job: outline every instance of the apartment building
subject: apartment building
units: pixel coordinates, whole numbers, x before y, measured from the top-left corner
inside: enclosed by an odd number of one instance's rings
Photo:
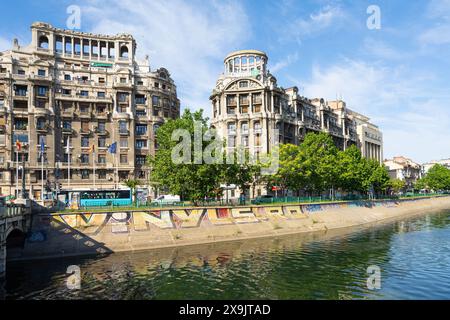
[[[434,167],[436,165],[441,165],[447,168],[448,169],[450,169],[450,159],[444,159],[440,160],[433,160],[429,162],[422,164],[422,176],[426,175],[430,169]]]
[[[415,162],[410,159],[403,156],[398,156],[391,159],[384,161],[384,165],[388,168],[389,174],[392,179],[398,179],[406,182],[406,189],[412,189],[417,180],[421,178],[422,174],[422,169],[421,165]]]
[[[310,132],[326,132],[332,137],[336,145],[343,151],[351,145],[357,145],[362,151],[365,157],[382,161],[383,157],[383,143],[382,134],[376,126],[370,123],[370,119],[347,108],[345,101],[326,101],[320,98],[309,99],[300,95],[297,87],[284,89],[278,85],[277,80],[268,69],[268,57],[264,52],[256,50],[244,50],[231,53],[224,59],[224,72],[219,78],[210,98],[213,110],[212,127],[216,129],[221,137],[227,141],[227,147],[230,151],[239,146],[244,146],[254,158],[263,153],[267,153],[278,143],[286,143],[299,144],[303,141],[306,134]]]
[[[0,54],[0,194],[13,195],[20,191],[16,190],[17,182],[24,178],[27,193],[34,199],[40,199],[43,192],[54,191],[61,183],[63,189],[75,190],[119,188],[125,180],[133,178],[141,180],[144,188],[148,188],[149,169],[146,165],[146,157],[158,148],[156,131],[167,119],[180,117],[180,107],[176,86],[165,68],[151,70],[147,56],[142,62],[136,58],[136,41],[131,35],[121,34],[114,36],[69,31],[55,28],[48,24],[37,22],[31,26],[32,39],[31,44],[23,47],[15,39],[12,49]],[[117,146],[115,154],[107,151],[115,142]],[[40,149],[42,141],[45,146],[43,164]],[[16,146],[18,140],[23,148],[18,152]],[[46,185],[42,191],[42,181]]]

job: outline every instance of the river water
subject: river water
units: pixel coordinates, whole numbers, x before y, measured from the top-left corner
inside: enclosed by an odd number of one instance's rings
[[[55,260],[9,263],[7,275],[0,297],[8,299],[320,299],[450,299],[450,212],[436,213],[362,230],[331,231],[323,234],[289,236],[275,239],[252,240],[125,254],[115,254],[99,258],[70,258]],[[69,289],[67,285],[70,274],[66,273],[69,266],[78,266],[81,273],[80,289]],[[380,287],[369,289],[367,283],[369,266],[380,267]]]

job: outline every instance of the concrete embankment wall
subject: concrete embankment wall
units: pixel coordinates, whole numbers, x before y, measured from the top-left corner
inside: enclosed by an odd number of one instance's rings
[[[33,222],[33,228],[26,241],[26,245],[19,259],[27,259],[131,251],[215,242],[255,238],[300,233],[322,231],[373,224],[436,211],[450,209],[450,197],[393,201],[363,202],[243,207],[236,208],[170,209],[131,212],[36,215]]]

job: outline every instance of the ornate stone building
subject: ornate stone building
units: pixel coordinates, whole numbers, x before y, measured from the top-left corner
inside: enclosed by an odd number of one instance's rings
[[[143,61],[136,60],[136,42],[131,35],[120,34],[115,36],[99,35],[57,29],[46,23],[34,23],[31,28],[33,40],[29,46],[21,47],[15,39],[12,49],[0,54],[0,194],[5,195],[14,195],[16,191],[16,140],[24,145],[19,153],[19,182],[24,174],[27,191],[32,198],[40,200],[42,180],[46,190],[54,189],[61,184],[64,189],[118,188],[124,180],[131,178],[141,179],[145,187],[149,177],[149,170],[146,166],[146,156],[155,152],[157,145],[155,131],[166,119],[180,117],[180,106],[175,85],[167,70],[163,68],[151,72],[148,57]],[[42,166],[39,152],[41,140],[45,142],[44,161],[44,175],[41,174]],[[108,147],[117,142],[117,151],[115,155],[108,152]],[[69,144],[70,152],[65,148]]]
[[[331,135],[336,145],[343,150],[352,145],[358,145],[364,156],[383,162],[382,148],[383,144],[382,135],[378,128],[369,122],[370,119],[347,108],[346,103],[342,101],[326,101],[322,99],[309,99],[300,95],[297,87],[285,89],[279,86],[276,78],[268,71],[268,57],[264,52],[253,50],[244,50],[231,53],[224,60],[224,72],[219,78],[210,98],[213,109],[212,125],[227,142],[227,148],[232,150],[238,146],[243,146],[255,157],[262,153],[268,153],[277,142],[284,143],[300,144],[308,132],[325,132]],[[264,191],[258,190],[258,194]]]

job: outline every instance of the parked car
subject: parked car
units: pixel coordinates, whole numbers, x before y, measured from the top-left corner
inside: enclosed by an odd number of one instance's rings
[[[252,200],[252,202],[253,204],[257,204],[272,203],[274,198],[272,195],[265,195],[261,196],[258,196],[256,199]]]
[[[180,196],[170,195],[162,195],[152,201],[153,204],[174,204],[182,202]]]

